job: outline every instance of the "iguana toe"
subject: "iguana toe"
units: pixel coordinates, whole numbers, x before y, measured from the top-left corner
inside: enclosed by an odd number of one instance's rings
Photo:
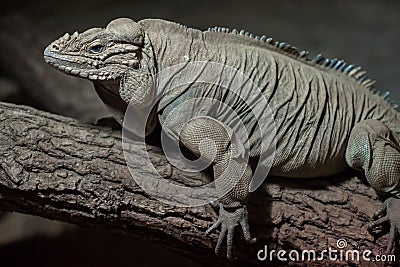
[[[213,231],[219,227],[221,227],[221,231],[215,248],[215,252],[218,256],[221,246],[226,236],[227,240],[227,250],[226,255],[228,259],[232,259],[232,253],[234,230],[235,226],[239,224],[241,225],[243,231],[244,237],[248,242],[252,243],[256,243],[256,238],[252,238],[249,229],[248,218],[248,214],[246,206],[241,205],[237,207],[224,207],[224,205],[220,204],[219,217],[217,221],[206,231],[206,235],[210,234]]]
[[[368,229],[371,231],[376,229],[383,224],[388,223],[390,224],[390,229],[388,242],[386,252],[386,254],[390,254],[395,243],[397,234],[400,233],[400,199],[392,197],[386,200],[379,209],[375,212],[374,217],[376,220],[371,222],[368,226]],[[379,218],[379,216],[382,216],[385,212],[385,216]]]

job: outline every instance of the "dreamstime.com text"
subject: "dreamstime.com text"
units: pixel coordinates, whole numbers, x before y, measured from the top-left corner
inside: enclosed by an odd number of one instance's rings
[[[360,261],[383,262],[395,262],[396,260],[395,255],[389,254],[375,255],[371,250],[365,249],[367,250],[346,249],[347,245],[347,241],[342,238],[337,241],[336,248],[330,247],[326,249],[318,251],[319,250],[288,250],[290,251],[282,250],[269,250],[266,244],[263,249],[259,250],[257,254],[258,261],[274,261],[276,260],[285,262],[286,261],[323,261],[327,260],[332,261],[351,261],[356,262]]]

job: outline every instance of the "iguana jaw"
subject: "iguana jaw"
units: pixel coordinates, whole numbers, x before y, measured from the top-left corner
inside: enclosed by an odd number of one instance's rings
[[[114,80],[119,78],[129,71],[137,71],[140,67],[140,47],[134,44],[114,42],[103,37],[96,38],[87,33],[94,32],[90,30],[81,34],[75,33],[72,36],[67,33],[62,37],[50,44],[44,51],[44,58],[47,63],[57,69],[69,75],[80,77],[92,80]],[[91,52],[92,48],[101,45],[102,51],[97,53]]]
[[[97,68],[91,64],[87,64],[89,63],[87,59],[78,56],[74,57],[69,57],[65,55],[60,55],[53,52],[47,47],[44,52],[44,58],[47,63],[58,70],[69,75],[89,79],[94,81],[97,80],[116,80],[120,75],[117,73],[108,71],[107,67],[103,67]]]

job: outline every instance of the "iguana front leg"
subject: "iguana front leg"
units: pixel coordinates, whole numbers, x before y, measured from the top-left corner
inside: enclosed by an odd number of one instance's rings
[[[346,152],[346,160],[349,165],[357,170],[364,171],[366,179],[373,188],[377,191],[390,193],[392,196],[385,201],[381,207],[375,212],[374,216],[376,220],[370,223],[369,228],[371,230],[384,223],[390,223],[390,233],[386,253],[390,254],[396,237],[400,232],[400,141],[393,131],[381,122],[374,120],[367,120],[357,124],[351,133]],[[382,214],[384,216],[378,219]]]
[[[227,258],[231,258],[232,254],[232,250],[234,227],[240,224],[242,228],[245,239],[250,242],[256,242],[251,238],[248,221],[248,214],[246,204],[249,193],[249,188],[252,176],[252,171],[246,160],[244,147],[231,130],[216,120],[210,117],[203,116],[194,118],[187,122],[182,129],[179,136],[181,143],[196,155],[204,158],[212,162],[213,166],[216,190],[220,197],[219,219],[205,232],[208,234],[217,228],[221,226],[221,232],[214,250],[217,254],[226,235],[227,239]]]

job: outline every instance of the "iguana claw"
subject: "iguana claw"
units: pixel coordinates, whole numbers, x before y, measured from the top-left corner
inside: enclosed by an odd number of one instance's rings
[[[242,228],[245,240],[251,243],[255,243],[257,238],[252,238],[249,229],[248,218],[248,214],[247,207],[241,205],[237,207],[227,207],[221,204],[220,203],[219,216],[217,221],[206,231],[206,235],[208,235],[217,228],[221,226],[221,230],[215,249],[215,253],[218,255],[223,241],[226,235],[227,239],[227,258],[230,259],[232,258],[232,247],[233,243],[234,227],[240,224]]]
[[[376,220],[371,222],[368,226],[368,230],[372,230],[383,224],[387,222],[390,224],[390,229],[388,242],[386,251],[386,255],[391,253],[396,237],[396,233],[400,233],[400,199],[392,197],[386,200],[378,210],[374,213],[374,217]],[[385,213],[387,213],[383,217],[379,217]]]

